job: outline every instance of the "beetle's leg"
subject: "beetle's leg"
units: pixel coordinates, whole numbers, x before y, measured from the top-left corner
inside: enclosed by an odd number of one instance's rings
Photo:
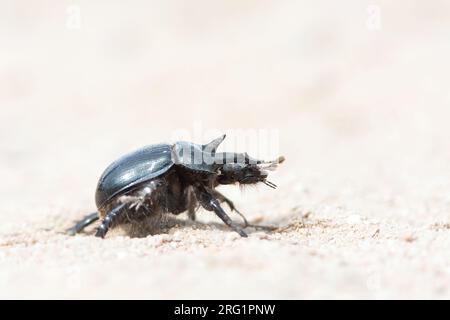
[[[244,228],[245,228],[250,225],[249,224],[245,216],[235,207],[233,202],[217,190],[212,190],[212,194],[221,202],[225,202],[229,207],[232,211],[234,211],[239,215],[240,215],[244,222]]]
[[[229,206],[231,210],[236,212],[237,214],[241,216],[244,222],[244,228],[249,227],[266,230],[272,231],[276,229],[277,229],[277,227],[269,226],[265,226],[257,225],[249,223],[244,215],[239,211],[235,207],[233,202],[217,190],[211,190],[212,194],[221,202],[224,202]]]
[[[190,202],[189,206],[188,211],[187,215],[188,213],[188,218],[193,221],[197,220],[196,219],[196,206],[191,204]]]
[[[217,216],[228,226],[233,230],[243,237],[247,237],[247,235],[241,227],[231,220],[231,219],[226,213],[220,205],[219,201],[210,193],[204,188],[198,188],[198,199],[203,208],[209,211],[214,211]]]
[[[109,229],[114,226],[117,225],[120,220],[121,216],[125,210],[123,210],[127,204],[128,203],[124,203],[119,205],[107,213],[101,224],[97,229],[95,236],[98,237],[104,238]]]
[[[74,235],[80,232],[86,227],[94,222],[99,219],[99,216],[97,212],[95,212],[86,216],[81,220],[77,222],[74,226],[66,230],[67,231],[69,235]]]
[[[196,214],[195,214],[197,207],[197,203],[194,192],[191,190],[189,190],[188,195],[188,216],[190,220],[195,221],[196,217]]]

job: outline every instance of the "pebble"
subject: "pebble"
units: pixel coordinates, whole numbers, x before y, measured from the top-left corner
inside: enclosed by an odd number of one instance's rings
[[[404,241],[408,242],[409,243],[413,242],[418,239],[414,236],[415,235],[409,234],[407,235],[406,235],[403,237]]]

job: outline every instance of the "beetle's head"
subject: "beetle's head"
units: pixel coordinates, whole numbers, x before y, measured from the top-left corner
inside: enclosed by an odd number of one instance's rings
[[[248,184],[254,184],[260,182],[262,182],[271,187],[276,189],[276,185],[267,180],[268,175],[268,171],[272,171],[276,169],[279,163],[283,162],[284,158],[282,156],[275,160],[271,161],[264,161],[252,159],[246,153],[244,154],[229,154],[224,157],[229,159],[231,155],[234,161],[227,161],[221,166],[217,180],[219,184],[232,184],[237,183],[245,185]],[[237,160],[241,157],[242,161]]]

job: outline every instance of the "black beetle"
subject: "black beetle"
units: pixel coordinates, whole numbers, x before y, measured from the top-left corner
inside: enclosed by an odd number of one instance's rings
[[[204,145],[180,141],[172,145],[166,144],[150,145],[121,157],[106,168],[100,178],[97,186],[95,198],[98,211],[85,217],[69,230],[72,235],[79,232],[88,225],[102,217],[102,221],[94,236],[104,238],[109,229],[118,225],[128,222],[139,223],[149,216],[158,214],[171,213],[176,215],[186,211],[191,219],[195,219],[195,212],[199,204],[205,209],[213,212],[227,225],[243,237],[248,237],[241,227],[230,219],[219,203],[224,201],[233,210],[239,213],[231,201],[215,189],[220,184],[253,184],[261,182],[275,189],[274,184],[266,180],[268,175],[267,170],[274,170],[278,164],[285,160],[283,156],[273,161],[264,161],[253,159],[245,153],[217,153],[216,149],[225,138],[224,135]]]

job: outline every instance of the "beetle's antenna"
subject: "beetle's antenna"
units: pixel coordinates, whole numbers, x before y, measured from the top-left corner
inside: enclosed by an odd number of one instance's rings
[[[278,188],[277,187],[277,185],[272,182],[271,182],[267,180],[263,180],[262,182],[268,186],[274,189]]]

